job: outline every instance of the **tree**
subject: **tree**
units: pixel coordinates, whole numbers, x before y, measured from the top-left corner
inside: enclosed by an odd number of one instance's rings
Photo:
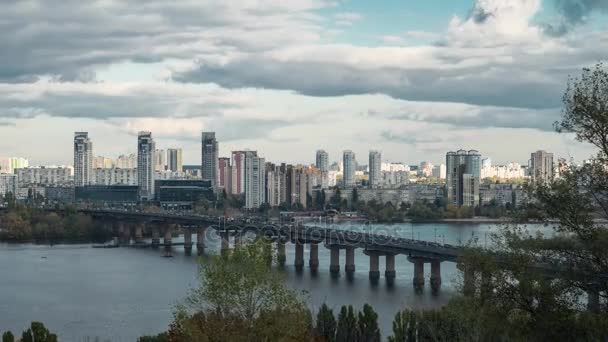
[[[22,333],[21,342],[57,342],[57,336],[49,331],[42,323],[38,322],[32,322],[30,328]]]
[[[169,333],[180,336],[181,340],[258,340],[281,339],[294,340],[305,339],[310,331],[311,319],[302,299],[292,290],[285,287],[280,273],[269,267],[268,259],[273,257],[270,242],[260,239],[253,243],[245,245],[228,253],[214,257],[208,262],[201,261],[200,286],[192,291],[183,304],[177,306],[173,327]]]
[[[364,304],[362,312],[359,312],[358,319],[358,332],[360,341],[369,342],[373,342],[380,341],[381,339],[380,331],[378,325],[378,315],[369,304]]]
[[[339,314],[338,319],[336,334],[336,342],[345,342],[356,341],[358,337],[357,320],[353,308],[350,304],[349,306],[342,306],[341,310]]]
[[[6,331],[8,332],[3,333],[2,338],[2,342],[14,342],[15,340],[14,336],[11,331]]]
[[[332,309],[331,309],[324,303],[320,308],[316,320],[316,329],[315,327],[316,336],[323,338],[323,340],[327,342],[331,342],[335,341],[336,331],[337,326],[334,314]]]

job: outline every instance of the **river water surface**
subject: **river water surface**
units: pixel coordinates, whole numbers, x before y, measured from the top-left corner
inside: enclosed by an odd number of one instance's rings
[[[183,247],[174,247],[174,258],[162,258],[160,250],[123,248],[95,249],[88,245],[59,245],[53,246],[0,244],[0,331],[11,330],[19,334],[32,321],[41,321],[64,341],[135,341],[138,336],[165,331],[171,319],[173,306],[186,296],[189,289],[197,285],[197,257],[185,255]],[[307,269],[299,275],[293,269],[294,252],[293,245],[287,244],[287,265],[284,272],[286,283],[293,288],[305,291],[311,308],[315,311],[324,302],[328,303],[336,314],[342,304],[351,304],[359,308],[365,303],[371,304],[378,313],[383,336],[390,334],[393,316],[399,310],[405,308],[428,308],[441,306],[453,296],[458,273],[454,263],[447,262],[441,263],[443,283],[440,293],[434,297],[431,293],[428,277],[431,270],[425,269],[426,285],[423,294],[416,294],[412,285],[413,266],[405,256],[396,256],[397,277],[393,288],[386,287],[382,275],[378,286],[372,286],[368,280],[369,260],[359,249],[355,253],[356,271],[353,281],[348,281],[344,275],[336,279],[329,275],[329,250],[319,246],[319,273],[314,277]],[[482,245],[490,243],[488,233],[499,229],[495,224],[400,224],[396,225],[357,226],[342,226],[343,229],[371,230],[403,237],[456,244],[474,238]],[[205,254],[217,253],[219,246],[218,239],[209,239]],[[384,258],[380,258],[380,271],[384,272]],[[344,270],[344,252],[341,251],[341,266]],[[305,258],[307,266],[308,250],[305,250]]]

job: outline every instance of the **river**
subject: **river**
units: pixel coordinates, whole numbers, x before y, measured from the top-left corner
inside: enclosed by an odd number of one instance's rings
[[[17,336],[33,320],[41,321],[59,336],[62,341],[134,341],[141,335],[158,333],[165,330],[171,319],[173,306],[184,298],[190,288],[197,285],[197,257],[186,255],[182,247],[174,247],[174,258],[162,258],[160,250],[127,248],[95,249],[88,245],[64,245],[46,246],[27,244],[0,244],[0,331],[12,330]],[[402,308],[427,308],[438,307],[447,302],[453,294],[458,274],[454,263],[442,262],[443,285],[437,296],[431,294],[428,278],[430,270],[425,269],[426,285],[423,294],[416,294],[412,285],[413,265],[403,256],[396,256],[397,277],[392,288],[387,287],[382,276],[378,286],[372,286],[368,281],[369,259],[358,249],[355,254],[356,270],[353,281],[348,281],[344,275],[337,279],[329,275],[329,250],[319,247],[320,272],[314,277],[307,269],[299,275],[293,269],[294,252],[293,245],[287,244],[287,265],[284,272],[286,284],[296,289],[305,291],[311,308],[315,311],[324,302],[328,303],[336,314],[342,304],[351,304],[359,308],[365,303],[371,304],[378,313],[383,336],[390,335],[393,315]],[[489,243],[488,234],[499,229],[495,224],[438,224],[360,225],[342,226],[343,229],[368,230],[425,240],[457,244],[473,237],[481,244]],[[219,240],[209,238],[205,254],[219,251]],[[344,266],[344,251],[341,255],[342,271]],[[382,257],[380,271],[384,271],[384,261]]]

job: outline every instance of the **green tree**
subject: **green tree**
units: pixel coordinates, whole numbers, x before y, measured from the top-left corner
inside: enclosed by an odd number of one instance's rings
[[[378,315],[369,304],[364,304],[362,312],[359,312],[358,319],[358,327],[359,341],[368,342],[373,342],[380,341],[381,339],[380,331],[378,325]]]
[[[31,327],[27,330],[23,332],[21,340],[23,342],[57,342],[57,336],[49,331],[42,323],[38,322],[32,322]]]
[[[200,286],[192,291],[183,304],[177,307],[173,332],[185,340],[262,340],[279,339],[294,340],[303,339],[310,334],[311,319],[308,311],[299,295],[284,285],[281,274],[269,266],[268,260],[273,258],[270,242],[260,239],[253,243],[245,245],[228,253],[216,256],[205,262],[201,261]]]
[[[351,305],[347,306],[342,306],[341,310],[338,316],[338,320],[336,334],[336,342],[342,342],[357,341],[358,335],[357,319],[355,315],[353,307]]]
[[[323,338],[323,340],[327,342],[331,342],[335,341],[336,331],[337,325],[335,317],[332,309],[331,309],[324,303],[320,308],[316,318],[316,324],[315,331],[317,336]]]
[[[11,331],[6,331],[8,332],[3,333],[2,338],[2,342],[14,342],[15,340],[14,336]]]

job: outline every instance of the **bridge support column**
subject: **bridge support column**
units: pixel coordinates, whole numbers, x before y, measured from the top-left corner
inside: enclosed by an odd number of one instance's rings
[[[379,279],[380,275],[379,268],[379,255],[376,253],[371,253],[370,255],[369,253],[370,263],[369,278],[372,283],[377,283]]]
[[[135,228],[135,242],[136,244],[140,244],[143,243],[143,231],[144,227],[143,224],[137,224]]]
[[[600,311],[600,295],[598,290],[594,287],[593,287],[587,290],[587,310],[590,312],[595,313],[599,313]]]
[[[234,248],[240,248],[242,244],[242,240],[240,232],[237,232],[234,237]]]
[[[312,243],[308,246],[310,247],[309,261],[309,265],[311,272],[316,273],[318,270],[319,263],[318,254],[318,248],[319,248],[317,243]]]
[[[277,244],[277,263],[282,267],[284,267],[286,263],[286,247],[284,242],[282,241],[278,241]]]
[[[201,228],[197,229],[197,251],[199,255],[203,254],[205,246],[205,238],[206,228]]]
[[[347,276],[351,277],[354,275],[355,269],[355,259],[354,254],[355,250],[354,247],[347,247],[346,250],[346,256],[345,271],[347,275]]]
[[[121,244],[126,244],[126,245],[130,244],[130,227],[121,222],[119,224],[119,228],[120,240]]]
[[[296,271],[300,272],[303,270],[304,264],[304,244],[296,239],[295,244],[295,257],[294,264]]]
[[[219,251],[223,254],[227,253],[229,249],[229,239],[230,237],[228,231],[224,231],[220,233],[221,241],[221,251]]]
[[[190,229],[186,228],[184,230],[184,248],[185,252],[187,255],[191,255],[192,251],[192,244],[193,246],[192,239],[192,232]]]
[[[329,270],[332,275],[338,275],[340,272],[340,265],[339,261],[340,253],[340,249],[337,247],[330,247],[330,266]]]
[[[163,256],[170,257],[172,254],[172,235],[173,225],[168,225],[165,230],[164,235],[163,243],[164,245],[165,255]]]
[[[388,285],[393,285],[396,277],[395,264],[395,255],[393,254],[387,254],[385,258],[386,258],[385,273],[385,278]]]
[[[441,272],[440,263],[442,263],[438,260],[434,260],[432,261],[431,262],[431,275],[430,279],[432,292],[436,294],[437,293],[438,293],[441,286]]]
[[[424,276],[424,261],[420,259],[413,259],[412,261],[414,264],[414,273],[413,284],[415,289],[418,290],[422,290],[424,286],[425,281]]]
[[[152,229],[152,247],[154,248],[158,248],[160,244],[160,231],[158,227],[157,226],[153,226]]]

